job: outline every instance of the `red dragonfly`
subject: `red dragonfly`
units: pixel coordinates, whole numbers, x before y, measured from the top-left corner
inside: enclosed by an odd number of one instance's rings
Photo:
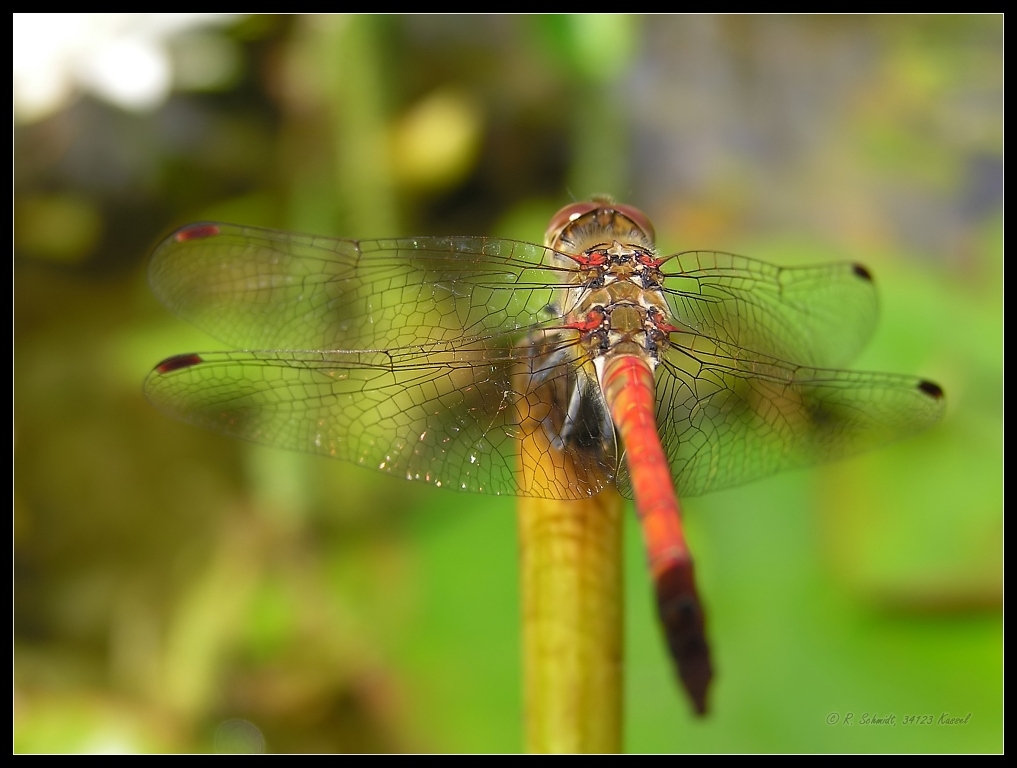
[[[668,644],[696,711],[703,713],[712,672],[703,619],[675,489],[687,497],[744,483],[779,471],[848,456],[917,432],[938,421],[944,409],[942,389],[932,382],[907,376],[835,370],[857,355],[875,327],[877,303],[871,275],[853,262],[786,269],[728,253],[696,250],[659,257],[650,219],[633,207],[597,199],[565,206],[550,222],[544,245],[485,237],[426,237],[355,241],[212,223],[192,224],[173,233],[154,250],[149,273],[153,290],[170,309],[240,351],[177,355],[158,364],[145,382],[146,394],[155,405],[177,418],[248,441],[339,458],[397,476],[464,491],[570,499],[592,496],[614,483],[624,495],[635,498]],[[543,445],[537,472],[520,472],[520,451]]]

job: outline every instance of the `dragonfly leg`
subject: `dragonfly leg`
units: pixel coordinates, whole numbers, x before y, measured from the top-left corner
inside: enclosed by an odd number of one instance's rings
[[[603,447],[607,450],[614,447],[615,439],[615,434],[614,423],[609,409],[601,401],[602,407],[600,408],[602,437]]]
[[[560,429],[556,431],[549,419],[544,421],[544,428],[553,448],[562,452],[574,433],[578,421],[583,398],[581,382],[577,380],[572,387],[565,419]]]
[[[567,351],[564,349],[558,349],[536,359],[538,360],[531,369],[531,386],[535,387],[544,384],[553,376],[561,373],[559,366],[566,361]]]

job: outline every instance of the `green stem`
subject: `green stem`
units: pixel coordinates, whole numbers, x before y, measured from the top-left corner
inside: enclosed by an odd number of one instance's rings
[[[623,633],[622,568],[622,525],[623,499],[612,489],[588,500],[568,501],[521,498],[518,505],[521,555],[526,750],[544,753],[617,752],[621,750]]]

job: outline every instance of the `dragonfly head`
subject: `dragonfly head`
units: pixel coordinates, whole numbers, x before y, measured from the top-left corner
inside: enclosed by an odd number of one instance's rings
[[[545,235],[545,244],[553,249],[568,253],[581,253],[589,247],[602,243],[605,234],[625,244],[632,244],[653,249],[655,234],[653,226],[646,214],[632,206],[616,203],[605,197],[597,197],[590,201],[572,203],[562,208],[552,217]],[[595,233],[597,242],[589,241]]]

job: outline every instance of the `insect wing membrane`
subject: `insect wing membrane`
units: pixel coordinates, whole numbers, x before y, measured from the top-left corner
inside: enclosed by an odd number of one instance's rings
[[[941,419],[944,406],[942,393],[935,384],[910,376],[802,367],[757,355],[722,342],[691,334],[671,334],[671,343],[656,371],[657,425],[679,494],[691,496],[738,485],[778,472],[847,457],[917,433]],[[621,468],[618,483],[624,493],[631,494],[626,471]]]
[[[553,375],[536,379],[525,370],[531,358],[512,349],[473,348],[443,351],[218,353],[173,357],[153,370],[146,382],[146,395],[162,410],[185,421],[244,440],[338,458],[404,478],[467,491],[558,498],[580,498],[600,492],[613,480],[616,457],[587,450],[549,451],[539,459],[541,472],[524,477],[518,472],[520,443],[523,434],[541,434],[551,409],[546,389],[559,376],[576,375],[569,365],[560,365]]]
[[[873,334],[878,314],[878,304],[874,286],[867,270],[857,264],[843,263],[803,267],[780,267],[733,254],[709,251],[693,251],[666,257],[662,264],[664,293],[679,327],[767,356],[817,367],[839,367],[851,362]]]
[[[593,435],[545,450],[549,474],[516,478],[517,445],[521,435],[562,429],[562,410],[579,377],[578,360],[543,349],[540,356],[562,367],[555,375],[519,376],[535,357],[526,350],[534,334],[561,321],[546,316],[568,275],[553,251],[536,245],[493,238],[453,237],[360,241],[332,239],[222,224],[197,224],[177,231],[155,249],[149,275],[156,293],[172,310],[233,346],[277,351],[174,357],[154,370],[146,386],[149,396],[167,412],[226,434],[272,445],[334,456],[399,475],[463,489],[562,498],[582,497],[601,490],[616,472],[613,449]],[[661,287],[680,331],[671,334],[656,371],[657,423],[681,493],[691,495],[739,484],[782,470],[851,455],[918,431],[940,417],[942,401],[912,377],[825,370],[852,359],[872,333],[878,311],[869,273],[854,263],[785,269],[724,252],[694,251],[660,259]],[[619,468],[618,485],[628,492],[627,469]]]
[[[230,346],[253,349],[322,350],[391,349],[515,332],[535,324],[562,281],[562,271],[553,267],[554,252],[540,246],[495,238],[465,237],[417,238],[360,241],[326,238],[225,224],[189,225],[169,236],[154,250],[148,277],[157,296],[172,310]]]

